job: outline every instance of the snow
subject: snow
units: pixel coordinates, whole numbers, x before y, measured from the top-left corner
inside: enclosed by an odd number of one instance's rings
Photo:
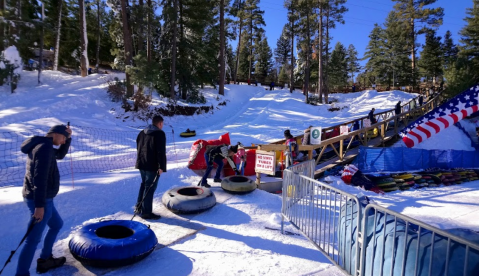
[[[16,47],[14,45],[9,47],[3,51],[3,56],[5,60],[9,62],[9,64],[13,64],[15,68],[14,71],[15,74],[21,74],[23,66],[22,65],[22,60]]]
[[[226,85],[225,96],[220,96],[214,88],[203,89],[208,106],[213,105],[214,111],[189,117],[181,116],[165,117],[165,131],[175,130],[176,137],[167,143],[176,149],[175,155],[170,156],[167,173],[162,175],[155,195],[154,210],[164,216],[158,221],[144,221],[139,218],[134,219],[150,225],[162,246],[144,260],[133,265],[110,270],[84,268],[73,261],[68,250],[68,241],[80,226],[103,219],[131,219],[140,180],[138,170],[128,170],[106,173],[74,174],[74,189],[70,176],[62,177],[60,192],[54,202],[65,223],[54,246],[54,255],[70,255],[66,266],[42,275],[281,275],[343,275],[308,240],[299,235],[281,235],[279,231],[265,228],[279,229],[281,225],[281,196],[258,190],[246,195],[233,195],[225,193],[217,186],[212,188],[217,198],[217,206],[201,214],[178,216],[169,212],[160,204],[163,193],[174,186],[195,185],[201,179],[186,167],[191,145],[196,139],[217,139],[219,135],[229,131],[232,143],[239,141],[246,145],[271,142],[283,138],[284,129],[290,129],[293,135],[301,134],[308,125],[327,127],[364,116],[374,107],[378,112],[393,108],[398,101],[406,102],[415,96],[401,91],[379,92],[374,90],[347,94],[331,94],[330,99],[338,99],[337,105],[348,107],[339,111],[329,112],[330,105],[313,106],[304,104],[304,95],[296,91],[291,94],[288,89],[269,91],[260,86]],[[45,130],[55,124],[71,122],[74,140],[76,126],[98,128],[114,131],[140,129],[148,124],[129,113],[123,114],[119,103],[111,102],[105,90],[107,80],[115,77],[124,78],[122,74],[99,75],[93,74],[83,78],[50,71],[44,71],[43,85],[37,87],[36,72],[25,72],[15,94],[10,94],[5,87],[0,87],[0,131]],[[329,176],[326,180],[341,188],[354,194],[364,193],[379,203],[442,228],[461,227],[479,230],[473,221],[479,215],[476,200],[479,195],[479,181],[460,185],[390,193],[382,196],[346,185],[338,178]],[[3,220],[0,227],[0,262],[7,259],[24,234],[29,216],[19,187],[0,188],[0,215]],[[190,138],[179,138],[178,133],[188,128],[196,130],[198,136]],[[6,269],[5,275],[13,275],[18,259],[18,251]],[[167,105],[168,100],[154,94],[153,107]],[[450,133],[448,138],[457,141],[463,133]],[[298,233],[292,225],[286,223],[286,231]],[[450,143],[436,143],[438,148],[449,148]],[[200,106],[181,102],[184,106]],[[224,100],[227,106],[218,106]],[[99,145],[92,145],[92,152]],[[36,275],[32,264],[31,272]]]

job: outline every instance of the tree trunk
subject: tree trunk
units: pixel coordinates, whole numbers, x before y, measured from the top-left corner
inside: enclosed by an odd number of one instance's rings
[[[6,25],[7,24],[4,23],[0,24],[0,52],[6,50],[4,49],[6,48],[4,43],[6,32],[5,34],[5,29]],[[6,5],[6,0],[0,0],[0,11],[2,16],[5,17]],[[1,84],[1,80],[0,82]]]
[[[294,45],[294,22],[292,18],[291,21],[290,29],[291,47],[291,58],[290,79],[290,93],[293,93],[294,89]],[[295,13],[294,12],[293,2],[291,2],[291,14]],[[293,18],[293,16],[290,17]]]
[[[41,1],[41,6],[42,4],[41,11],[41,24],[42,24],[41,28],[40,41],[39,58],[38,77],[38,85],[40,85],[42,84],[41,80],[41,76],[43,64],[43,58],[44,36],[44,3],[45,2]]]
[[[56,28],[56,36],[55,41],[54,54],[53,71],[57,71],[58,69],[59,50],[60,44],[61,31],[62,13],[63,0],[60,0],[59,3],[59,7],[58,20]]]
[[[320,5],[319,13],[319,17],[318,38],[319,42],[318,51],[318,91],[319,103],[323,103],[323,85],[324,81],[323,70],[323,28],[322,24],[323,22],[323,13],[322,0],[319,0],[319,7]]]
[[[224,0],[220,0],[220,53],[219,60],[220,64],[219,77],[219,93],[220,95],[224,95],[225,73],[225,61],[224,57],[225,53],[225,26],[224,17]]]
[[[172,44],[171,71],[170,92],[170,97],[173,101],[176,97],[175,93],[176,73],[176,60],[177,48],[176,44],[177,36],[177,22],[178,8],[177,1],[179,0],[173,0],[173,9],[174,13],[173,22],[173,33]]]
[[[151,0],[147,0],[147,4],[148,8],[147,13],[147,57],[148,63],[150,63],[152,58],[152,52],[151,33],[151,17],[152,13],[151,11],[152,7],[152,3]]]
[[[240,17],[239,19],[240,23],[239,28],[239,34],[237,50],[235,69],[234,81],[235,85],[237,83],[237,79],[239,64],[239,59],[241,44],[242,29],[243,21]],[[241,0],[238,8],[242,10],[243,4]]]
[[[410,19],[411,23],[411,29],[412,47],[411,52],[412,70],[411,76],[412,80],[412,89],[414,90],[416,84],[415,71],[416,66],[415,49],[415,23],[413,18]]]
[[[79,0],[80,18],[80,26],[81,32],[80,30],[81,42],[80,64],[81,68],[81,76],[85,78],[88,74],[89,60],[88,62],[87,47],[88,43],[86,18],[85,5],[84,0]]]
[[[307,19],[306,23],[307,35],[307,41],[306,46],[307,44],[306,55],[306,61],[305,80],[305,88],[306,88],[304,93],[305,97],[305,102],[308,103],[309,86],[310,72],[310,47],[311,49],[310,42],[310,31],[309,12],[309,8],[307,4]]]
[[[252,65],[253,57],[253,24],[252,9],[251,12],[250,17],[251,15],[250,22],[250,47],[249,64],[248,82],[248,85],[252,84],[251,83]]]
[[[97,29],[98,27],[97,34],[97,39],[96,58],[96,63],[95,67],[97,74],[99,71],[99,67],[100,61],[99,57],[100,55],[100,51],[101,33],[101,11],[100,13],[101,4],[100,0],[97,0]]]
[[[126,67],[132,65],[132,56],[133,50],[132,43],[132,39],[130,31],[128,16],[127,10],[127,6],[128,0],[121,0],[122,23],[123,34],[124,44],[125,69],[126,81],[126,97],[133,97],[134,89],[130,79],[130,75],[126,71]]]
[[[183,42],[185,33],[184,26],[183,8],[183,4],[182,0],[179,0],[180,5],[179,6],[179,10],[180,14],[179,18],[180,32],[180,42]],[[188,99],[187,98],[187,91],[185,83],[186,83],[185,76],[184,74],[180,74],[179,87],[179,88],[181,92],[181,98],[184,100]],[[178,50],[179,55],[178,59],[181,63],[182,64],[186,64],[185,60],[186,58],[186,53],[182,47],[181,48],[181,43],[180,46]]]
[[[328,9],[326,17],[326,51],[325,62],[326,70],[328,69],[329,63],[329,40],[330,42],[329,33],[329,23],[330,9]],[[329,91],[328,78],[328,74],[325,74],[324,77],[324,92],[323,90],[325,102],[327,104],[329,103],[328,98]]]
[[[138,54],[142,52],[143,52],[144,48],[143,26],[144,22],[143,23],[143,18],[141,15],[139,18],[139,26],[138,45]],[[140,14],[144,15],[144,4],[143,0],[139,0],[138,4],[140,12]],[[142,86],[144,85],[138,85],[138,89],[137,93],[139,94],[143,94],[144,87]]]

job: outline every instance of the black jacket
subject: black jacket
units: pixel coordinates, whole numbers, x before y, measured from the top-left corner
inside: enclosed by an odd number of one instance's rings
[[[47,137],[35,136],[28,139],[21,144],[21,151],[27,155],[26,170],[22,193],[25,198],[35,200],[35,207],[44,207],[47,198],[54,198],[57,194],[59,190],[60,178],[59,171],[57,165],[56,159],[63,159],[67,153],[71,142],[71,138],[66,139],[66,143],[61,145],[59,149],[53,148],[53,138]]]
[[[373,124],[377,123],[377,121],[375,117],[374,118],[374,114],[373,110],[371,110],[368,115],[368,119],[370,120],[371,124]]]
[[[228,146],[226,145],[219,145],[217,146],[213,146],[206,149],[205,153],[208,157],[208,160],[205,161],[209,164],[211,164],[215,159],[217,160],[221,160],[226,158],[228,162],[233,169],[236,169],[236,166],[234,162],[228,154]]]
[[[401,114],[401,104],[399,103],[397,103],[395,107],[395,115],[397,115]]]
[[[137,159],[135,168],[142,170],[149,171],[156,171],[161,168],[163,172],[166,172],[166,166],[167,162],[166,155],[166,137],[165,132],[153,125],[149,125],[149,126],[140,132],[137,137]]]

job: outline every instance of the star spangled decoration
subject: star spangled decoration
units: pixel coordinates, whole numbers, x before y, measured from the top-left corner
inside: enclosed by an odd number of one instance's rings
[[[478,97],[479,85],[477,84],[434,109],[423,116],[412,122],[399,133],[405,143],[408,147],[412,147],[425,140],[444,129],[447,128],[473,113],[478,112],[479,108],[479,99]]]

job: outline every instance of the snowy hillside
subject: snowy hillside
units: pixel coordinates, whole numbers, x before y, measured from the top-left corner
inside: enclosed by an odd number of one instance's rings
[[[366,115],[374,106],[377,112],[393,108],[397,101],[405,102],[415,96],[401,91],[383,92],[370,91],[347,94],[334,94],[329,97],[339,99],[335,106],[346,106],[341,111],[331,112],[327,110],[331,105],[312,106],[304,104],[304,96],[297,91],[291,94],[288,90],[269,91],[262,87],[242,85],[228,85],[225,89],[226,96],[218,96],[216,90],[208,88],[203,91],[207,100],[206,106],[214,105],[214,112],[190,117],[181,116],[165,117],[165,131],[175,130],[175,139],[166,143],[175,147],[175,157],[169,160],[167,173],[161,176],[155,196],[154,211],[162,214],[160,221],[146,222],[139,218],[134,219],[151,225],[162,247],[137,264],[112,270],[91,269],[80,266],[70,256],[66,266],[43,275],[278,275],[343,275],[309,241],[299,235],[281,235],[279,231],[264,228],[280,229],[281,197],[259,190],[247,195],[230,195],[222,191],[218,184],[212,188],[217,198],[218,205],[202,214],[179,216],[172,214],[161,205],[161,195],[173,186],[194,185],[201,179],[186,168],[191,144],[197,139],[214,139],[226,132],[230,133],[232,143],[239,141],[246,145],[253,143],[265,143],[283,138],[283,130],[290,129],[293,135],[300,134],[309,125],[326,127]],[[120,130],[137,130],[148,124],[121,112],[120,104],[111,102],[106,93],[106,79],[115,75],[91,75],[85,78],[45,70],[43,74],[43,85],[36,86],[36,72],[24,72],[16,94],[10,94],[7,87],[0,91],[0,131],[45,130],[55,124],[71,122],[75,139],[75,126]],[[73,232],[84,224],[112,218],[131,219],[140,181],[138,170],[105,173],[74,174],[74,189],[70,176],[62,178],[60,192],[54,201],[65,223],[54,247],[54,255],[69,255],[68,242]],[[453,186],[391,193],[382,196],[344,185],[339,178],[327,177],[328,181],[354,194],[364,193],[378,202],[395,210],[425,221],[442,228],[461,227],[479,230],[475,219],[479,214],[477,199],[479,195],[479,181]],[[4,219],[0,225],[0,262],[6,260],[25,232],[29,214],[22,198],[20,186],[0,188],[0,216]],[[192,138],[180,138],[178,134],[188,128],[195,129],[198,135]],[[5,275],[13,275],[19,252],[6,269]],[[449,134],[448,139],[462,142],[461,132]],[[159,106],[166,104],[166,100],[155,96],[153,104]],[[291,225],[287,225],[286,230],[297,233]],[[450,144],[442,143],[437,148],[447,148]],[[226,100],[226,107],[217,105]]]

